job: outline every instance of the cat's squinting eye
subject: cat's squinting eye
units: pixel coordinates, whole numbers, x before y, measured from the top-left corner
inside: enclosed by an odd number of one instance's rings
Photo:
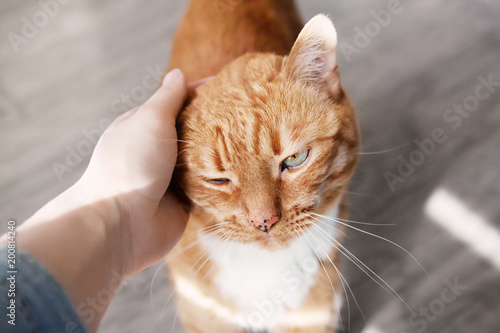
[[[300,166],[301,165],[305,162],[309,154],[309,150],[304,150],[299,152],[298,152],[291,156],[290,156],[283,160],[281,164],[281,169],[283,170]]]
[[[225,178],[218,178],[216,179],[209,179],[208,181],[213,184],[220,185],[226,184],[230,182],[230,180]]]

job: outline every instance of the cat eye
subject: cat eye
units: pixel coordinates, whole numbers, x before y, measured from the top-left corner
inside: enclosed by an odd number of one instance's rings
[[[230,182],[230,180],[226,178],[218,178],[216,179],[209,179],[208,181],[213,184],[220,185],[226,184]]]
[[[299,166],[305,162],[309,154],[309,150],[304,150],[299,152],[298,152],[293,155],[286,158],[281,164],[281,166],[282,170],[290,168],[298,167]]]

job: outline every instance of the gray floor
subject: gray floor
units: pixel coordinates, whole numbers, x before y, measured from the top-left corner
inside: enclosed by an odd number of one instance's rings
[[[392,226],[353,225],[378,237],[354,230],[349,231],[345,246],[393,289],[394,293],[372,273],[373,280],[346,259],[344,270],[353,295],[349,295],[350,312],[343,308],[344,331],[369,333],[450,332],[500,332],[500,111],[500,87],[494,84],[486,87],[484,81],[500,82],[500,4],[493,0],[402,0],[394,13],[377,20],[373,12],[388,8],[395,1],[339,0],[333,1],[301,0],[300,7],[305,20],[320,12],[328,13],[334,21],[340,37],[340,68],[344,84],[356,106],[364,139],[364,152],[351,189],[351,219]],[[0,143],[0,218],[2,229],[9,217],[22,221],[48,200],[72,184],[82,173],[88,161],[87,148],[100,133],[100,123],[141,102],[152,92],[143,85],[166,67],[173,32],[186,6],[184,1],[81,0],[69,1],[45,16],[39,2],[4,0],[0,3]],[[100,327],[100,332],[183,332],[175,318],[175,310],[165,278],[166,270],[157,266],[147,270],[122,287]],[[398,244],[410,252],[429,274],[424,271],[409,254],[391,242]],[[75,150],[80,157],[66,161]],[[456,111],[464,104],[465,113]],[[25,21],[38,24],[30,27]]]

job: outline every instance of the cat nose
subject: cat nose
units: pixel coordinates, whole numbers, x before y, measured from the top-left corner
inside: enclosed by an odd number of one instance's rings
[[[274,224],[275,224],[279,221],[279,217],[278,214],[274,213],[268,214],[252,214],[250,217],[250,223],[257,228],[265,232],[268,232]]]

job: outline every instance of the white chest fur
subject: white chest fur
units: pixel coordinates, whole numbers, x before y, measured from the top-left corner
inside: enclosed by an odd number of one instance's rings
[[[323,270],[316,257],[326,258],[326,253],[330,254],[333,247],[334,241],[325,234],[338,238],[335,229],[318,222],[304,234],[291,243],[288,248],[274,251],[267,250],[254,243],[242,244],[222,241],[216,238],[200,235],[201,243],[206,249],[217,266],[218,272],[213,280],[222,294],[237,304],[239,309],[235,320],[242,326],[257,329],[273,326],[285,319],[289,311],[299,308],[313,284],[318,270]],[[339,205],[335,205],[328,215],[333,217],[337,217]],[[332,222],[322,219],[326,223],[332,226]],[[320,318],[321,321],[329,318]]]

